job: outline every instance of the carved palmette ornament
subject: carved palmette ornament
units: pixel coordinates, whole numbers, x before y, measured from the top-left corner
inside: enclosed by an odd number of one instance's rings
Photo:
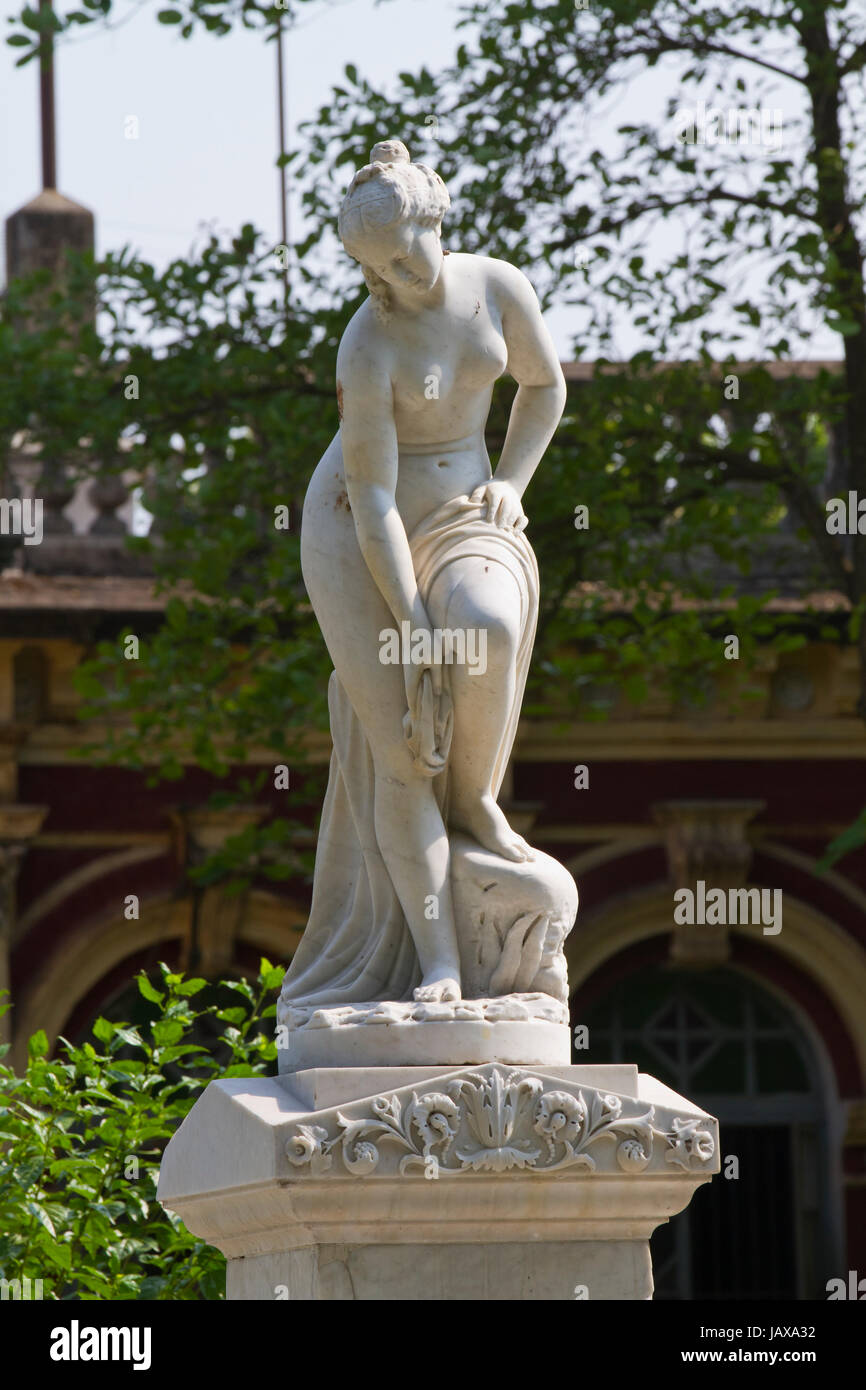
[[[317,1176],[330,1171],[365,1176],[379,1169],[385,1154],[397,1156],[397,1172],[433,1178],[458,1174],[519,1170],[537,1174],[569,1169],[590,1174],[610,1168],[603,1155],[612,1153],[618,1170],[626,1174],[642,1173],[656,1157],[659,1171],[672,1164],[688,1172],[707,1171],[717,1151],[709,1117],[672,1117],[659,1129],[654,1107],[586,1087],[565,1090],[549,1079],[493,1065],[481,1072],[469,1072],[438,1084],[439,1088],[378,1097],[352,1105],[355,1115],[334,1111],[333,1126],[298,1123],[286,1144],[286,1157],[295,1168]]]

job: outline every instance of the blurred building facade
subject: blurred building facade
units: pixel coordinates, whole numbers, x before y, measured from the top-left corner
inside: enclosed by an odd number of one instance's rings
[[[565,721],[522,723],[502,799],[516,828],[567,865],[579,883],[582,905],[568,947],[578,1061],[633,1062],[720,1117],[724,1175],[698,1193],[689,1211],[654,1237],[657,1297],[824,1298],[827,1280],[866,1270],[866,852],[861,849],[821,876],[815,867],[828,841],[857,817],[865,801],[866,730],[856,713],[858,675],[854,650],[822,639],[780,659],[769,655],[756,677],[762,690],[747,714],[732,712],[720,688],[700,708],[654,696],[637,709],[611,690],[605,722],[586,721],[576,707]],[[143,639],[162,621],[162,601],[124,547],[131,502],[119,480],[76,485],[57,464],[40,470],[24,455],[5,460],[3,496],[41,496],[45,507],[43,543],[6,552],[0,583],[0,988],[10,985],[15,1010],[1,1023],[20,1066],[32,1031],[79,1039],[99,1013],[117,1009],[136,973],[161,961],[211,977],[254,969],[261,954],[287,964],[307,919],[309,884],[257,885],[240,895],[189,885],[188,868],[247,824],[280,811],[280,794],[232,810],[208,810],[213,780],[192,766],[181,781],[148,788],[146,774],[90,764],[76,751],[100,730],[78,724],[73,672],[98,642],[130,629]],[[702,881],[713,887],[781,890],[783,926],[675,926],[673,888]],[[312,751],[324,785],[330,748],[324,737]],[[261,749],[254,764],[273,766],[274,749]],[[577,383],[585,368],[568,368],[567,377]]]
[[[728,712],[721,693],[699,709],[652,698],[637,710],[612,691],[605,722],[522,723],[504,795],[514,826],[567,865],[579,883],[582,905],[568,947],[578,1061],[632,1061],[721,1117],[727,1175],[699,1193],[687,1214],[656,1236],[658,1293],[676,1297],[821,1297],[827,1280],[866,1265],[866,1014],[866,853],[851,854],[826,875],[814,872],[827,841],[857,817],[864,800],[866,733],[855,711],[858,683],[854,651],[825,641],[764,664],[762,696],[745,716]],[[279,811],[279,792],[258,806],[210,812],[211,778],[191,767],[181,781],[148,788],[145,773],[88,765],[76,751],[100,732],[77,722],[73,671],[97,642],[130,629],[144,639],[162,617],[148,577],[114,573],[105,529],[126,502],[121,489],[102,499],[94,484],[97,532],[51,531],[0,575],[0,977],[10,980],[14,1004],[9,1035],[19,1064],[35,1029],[76,1038],[127,989],[135,973],[161,960],[209,976],[255,968],[260,954],[287,963],[306,920],[309,885],[256,886],[240,896],[189,887],[187,867],[245,825]],[[782,928],[674,925],[674,887],[701,881],[712,887],[782,890]],[[324,784],[329,747],[324,737],[316,753]],[[257,765],[274,766],[274,750],[262,749]],[[75,505],[59,491],[54,504]]]

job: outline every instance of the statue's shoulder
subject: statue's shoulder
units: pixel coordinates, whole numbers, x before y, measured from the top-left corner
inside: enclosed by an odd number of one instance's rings
[[[510,299],[524,302],[528,299],[535,300],[536,296],[533,285],[525,273],[516,266],[506,261],[495,258],[487,258],[492,282],[504,295]]]
[[[369,298],[356,311],[343,333],[338,350],[338,371],[344,374],[350,371],[363,375],[374,374],[388,364],[388,342],[377,319]]]
[[[372,305],[372,300],[369,296],[358,308],[345,328],[341,341],[341,345],[347,342],[354,342],[361,338],[371,337],[375,335],[378,324]]]
[[[514,302],[524,302],[535,299],[535,291],[530,281],[523,271],[510,263],[498,258],[466,253],[452,253],[457,263],[455,267],[464,273],[480,277],[488,289],[492,290],[501,301]]]

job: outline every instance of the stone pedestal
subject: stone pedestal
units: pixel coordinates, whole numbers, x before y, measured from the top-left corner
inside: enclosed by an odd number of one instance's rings
[[[231,1299],[382,1300],[649,1299],[653,1290],[648,1241],[654,1228],[685,1208],[695,1190],[719,1170],[717,1122],[660,1083],[628,1066],[511,1066],[496,1062],[471,1067],[312,1068],[268,1079],[213,1081],[167,1147],[157,1195],[196,1235],[221,1249],[228,1259],[227,1296]]]

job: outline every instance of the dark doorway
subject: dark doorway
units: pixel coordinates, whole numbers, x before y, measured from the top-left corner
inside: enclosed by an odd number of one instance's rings
[[[697,1192],[685,1212],[656,1230],[651,1241],[656,1299],[728,1300],[739,1298],[754,1300],[797,1300],[797,1256],[794,1221],[795,1192],[791,1129],[785,1126],[722,1126],[722,1153],[737,1155],[740,1175],[736,1180],[717,1180]]]
[[[574,1011],[573,1023],[587,1025],[590,1047],[575,1054],[575,1063],[631,1062],[716,1116],[720,1120],[722,1173],[697,1192],[687,1210],[654,1232],[651,1243],[656,1299],[781,1300],[823,1297],[832,1264],[829,1177],[825,1141],[826,1127],[812,1048],[794,1018],[774,996],[740,972],[727,968],[693,971],[664,964],[625,978],[587,1009]]]

